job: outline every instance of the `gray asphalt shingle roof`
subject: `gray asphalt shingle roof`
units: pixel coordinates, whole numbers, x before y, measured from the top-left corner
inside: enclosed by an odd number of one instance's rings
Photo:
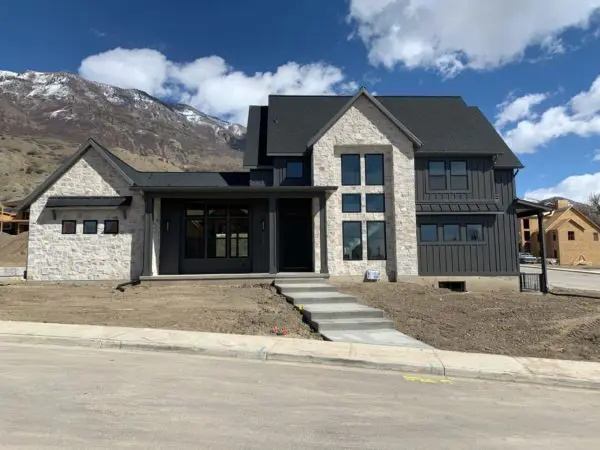
[[[496,167],[522,167],[521,163],[478,108],[468,106],[461,97],[416,97],[376,96],[375,98],[422,142],[424,146],[416,152],[438,152],[451,151],[471,154],[498,153]],[[267,138],[266,143],[266,155],[302,154],[306,149],[307,142],[353,97],[345,96],[281,96],[275,95],[269,97]]]

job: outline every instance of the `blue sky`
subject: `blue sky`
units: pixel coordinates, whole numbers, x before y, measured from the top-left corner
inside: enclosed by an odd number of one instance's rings
[[[600,191],[600,78],[600,32],[600,0],[487,0],[298,0],[292,3],[270,0],[176,1],[150,1],[26,0],[4,4],[0,32],[0,70],[70,71],[98,81],[129,88],[134,87],[167,99],[189,103],[206,112],[243,122],[248,103],[265,103],[268,93],[348,93],[363,85],[381,95],[462,95],[468,103],[480,107],[527,166],[519,175],[518,193],[539,198],[556,194],[584,199],[593,191]]]

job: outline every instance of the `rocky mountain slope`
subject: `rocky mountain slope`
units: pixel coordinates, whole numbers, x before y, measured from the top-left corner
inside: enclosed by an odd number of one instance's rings
[[[246,130],[243,126],[229,123],[203,113],[188,105],[166,103],[139,90],[127,90],[86,80],[70,73],[15,72],[0,71],[0,200],[20,198],[51,172],[87,138],[93,136],[140,170],[223,170],[240,168]]]

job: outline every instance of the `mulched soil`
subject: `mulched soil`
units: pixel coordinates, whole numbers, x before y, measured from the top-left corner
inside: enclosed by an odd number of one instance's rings
[[[548,295],[506,292],[456,293],[443,289],[430,288],[410,283],[336,283],[341,290],[357,296],[370,306],[383,309],[394,321],[399,330],[439,349],[471,352],[492,353],[508,355],[580,360],[600,361],[600,299],[583,298],[567,295]]]
[[[124,293],[114,289],[114,285],[84,284],[79,285],[61,284],[0,283],[0,320],[5,320],[152,328],[255,335],[272,335],[273,326],[288,330],[288,337],[321,339],[320,335],[312,331],[302,320],[301,315],[268,285],[197,285],[145,286],[127,287]]]

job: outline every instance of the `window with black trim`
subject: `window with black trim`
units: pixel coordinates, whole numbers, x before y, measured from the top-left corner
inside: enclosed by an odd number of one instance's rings
[[[444,161],[428,161],[428,186],[430,190],[446,190],[446,165]]]
[[[105,220],[104,223],[104,234],[112,234],[114,235],[119,234],[119,221],[117,220]]]
[[[361,212],[361,194],[342,194],[342,213],[356,213]]]
[[[524,231],[524,240],[526,241],[530,241],[531,233],[530,231]]]
[[[63,220],[62,223],[62,234],[76,234],[76,221],[74,220]]]
[[[342,154],[341,157],[342,185],[349,186],[355,186],[361,184],[361,173],[360,154]]]
[[[365,160],[365,185],[384,185],[384,154],[366,154],[364,158]]]
[[[83,234],[97,234],[98,221],[96,220],[84,220],[83,223]]]
[[[300,161],[287,161],[286,166],[286,178],[291,178],[295,179],[302,178],[303,176],[303,163]]]
[[[450,190],[468,190],[467,167],[466,161],[450,161]]]
[[[360,221],[342,221],[343,233],[343,260],[362,260],[362,226]]]
[[[385,221],[367,221],[367,260],[386,260],[386,242]]]
[[[568,231],[568,240],[570,241],[574,241],[575,239],[575,232],[573,231]]]
[[[385,198],[384,194],[366,194],[366,212],[385,212]]]
[[[524,219],[523,222],[523,228],[526,230],[530,229],[530,219]]]
[[[443,227],[443,237],[444,241],[456,242],[461,240],[460,233],[460,225],[456,224],[444,224]]]
[[[433,224],[420,224],[420,242],[438,242],[438,236],[437,225]]]
[[[481,224],[467,224],[466,227],[466,237],[467,241],[473,242],[476,241],[482,241],[484,240],[483,233],[483,225]]]

